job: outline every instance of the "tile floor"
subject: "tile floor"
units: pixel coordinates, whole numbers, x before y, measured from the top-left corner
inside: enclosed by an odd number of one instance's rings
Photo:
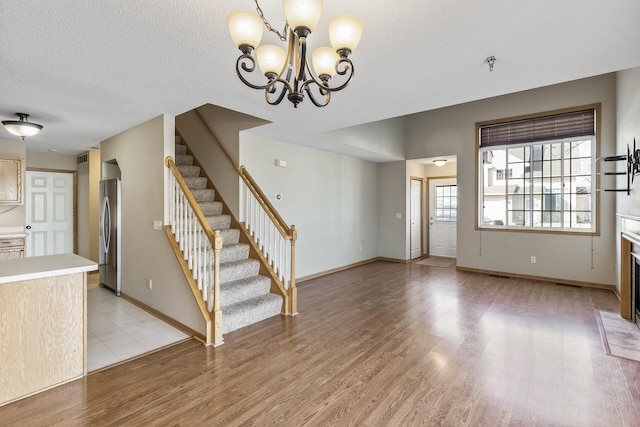
[[[88,333],[87,340],[88,349],[87,362],[89,372],[145,353],[188,338],[188,336],[175,328],[122,298],[116,297],[112,291],[98,287],[90,287],[88,291],[87,312]]]

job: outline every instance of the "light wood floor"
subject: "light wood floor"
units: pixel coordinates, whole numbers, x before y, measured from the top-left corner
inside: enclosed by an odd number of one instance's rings
[[[224,346],[208,349],[194,342],[183,343],[1,408],[0,425],[226,425],[336,426],[351,425],[521,425],[612,426],[637,425],[640,421],[640,363],[605,355],[593,308],[616,312],[619,301],[607,291],[492,277],[446,268],[379,262],[300,283],[298,317],[277,317],[226,335]]]

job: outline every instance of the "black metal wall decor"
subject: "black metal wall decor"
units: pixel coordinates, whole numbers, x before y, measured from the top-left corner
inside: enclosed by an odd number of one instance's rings
[[[631,190],[631,186],[636,175],[640,174],[640,149],[636,149],[636,142],[634,137],[633,146],[633,151],[627,144],[627,155],[622,155],[605,157],[603,160],[606,162],[611,162],[626,161],[626,171],[604,172],[604,175],[626,175],[627,181],[626,188],[620,189],[606,189],[603,191],[616,192],[626,192],[628,196]]]

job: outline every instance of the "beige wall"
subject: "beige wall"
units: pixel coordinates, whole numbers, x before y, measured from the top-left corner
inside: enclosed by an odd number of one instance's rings
[[[101,162],[116,160],[121,171],[122,187],[122,288],[123,292],[198,331],[205,333],[205,325],[197,305],[164,232],[153,229],[153,220],[163,220],[165,206],[164,193],[165,167],[164,162],[165,156],[175,154],[166,147],[173,147],[173,138],[174,118],[166,114],[106,140],[100,144]],[[147,286],[147,279],[153,280],[153,289],[149,290]]]
[[[4,205],[0,205],[0,228],[7,228],[16,229],[14,231],[20,232],[24,231],[25,223],[25,206],[24,204],[15,206]],[[4,140],[0,140],[0,157],[26,159],[26,149],[25,145],[22,141]],[[23,166],[26,170],[26,160]]]
[[[89,152],[89,178],[90,182],[89,199],[89,254],[89,259],[98,262],[99,258],[99,211],[100,207],[99,192],[99,183],[101,175],[101,169],[100,152],[97,150],[93,150]]]
[[[457,168],[459,199],[458,234],[458,266],[610,285],[616,282],[615,264],[615,215],[614,196],[605,193],[600,196],[600,236],[564,235],[545,233],[525,233],[476,230],[476,175],[475,122],[515,116],[595,103],[602,103],[600,151],[605,155],[615,151],[616,122],[616,75],[610,74],[435,110],[407,117],[407,159],[415,159],[456,154],[458,159]],[[537,256],[537,264],[530,264],[530,256]]]
[[[202,122],[195,111],[190,111],[176,117],[176,127],[216,187],[222,197],[233,213],[237,218],[239,203],[239,178],[234,166],[239,168],[240,131],[267,123],[260,119],[220,107],[207,104],[197,109],[225,149],[233,162],[233,167],[229,162],[218,145],[213,142]]]
[[[68,171],[77,171],[77,155],[69,155],[53,153],[30,151],[27,154],[27,169],[44,169]]]
[[[99,200],[100,162],[100,152],[97,150],[92,150],[87,153],[87,162],[82,164],[78,165],[77,176],[77,186],[78,208],[77,212],[78,230],[78,254],[93,261],[98,262],[98,244]]]
[[[90,203],[89,199],[90,191],[90,171],[89,162],[77,165],[77,228],[78,232],[77,243],[77,254],[86,258],[90,258],[90,245],[89,241],[90,233],[89,227],[90,215]]]

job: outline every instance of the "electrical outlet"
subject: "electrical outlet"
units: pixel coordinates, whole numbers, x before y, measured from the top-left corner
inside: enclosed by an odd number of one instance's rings
[[[537,261],[535,256],[531,256],[531,263],[534,264],[537,262]]]
[[[153,287],[152,281],[153,280],[149,278],[148,281],[148,289],[151,290],[152,290],[152,285]]]

